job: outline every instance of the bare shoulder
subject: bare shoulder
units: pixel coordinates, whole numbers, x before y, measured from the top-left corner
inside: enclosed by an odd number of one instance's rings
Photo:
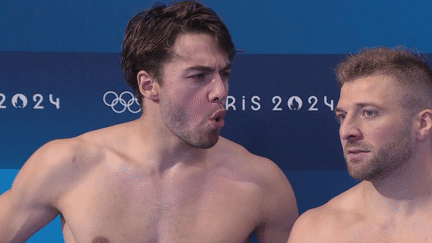
[[[250,152],[241,145],[227,139],[221,137],[215,149],[215,154],[226,163],[226,167],[231,167],[232,169],[241,171],[243,175],[248,175],[251,180],[263,187],[268,188],[272,188],[276,185],[281,183],[285,185],[289,183],[281,169],[274,162],[267,158],[256,155]]]
[[[237,175],[240,180],[248,181],[260,189],[262,218],[259,226],[255,231],[256,235],[261,241],[268,242],[278,241],[287,238],[294,222],[298,216],[297,206],[293,190],[288,180],[282,170],[274,162],[267,158],[252,154],[240,145],[221,137],[221,142],[218,146],[218,154],[225,154],[224,160],[229,161],[227,165],[231,171],[237,171]]]
[[[26,162],[18,174],[16,181],[19,181],[20,177],[27,178],[33,178],[34,182],[41,181],[50,177],[51,177],[52,173],[64,171],[65,166],[73,162],[76,158],[76,154],[79,153],[79,145],[76,141],[76,139],[58,139],[49,142],[45,144],[33,153],[32,155]],[[36,174],[39,176],[30,176]]]
[[[340,194],[332,199],[322,206],[308,210],[301,215],[295,223],[288,243],[307,242],[338,242],[337,237],[342,229],[361,218],[363,214],[360,197],[361,185],[357,185],[352,188]]]
[[[45,144],[35,151],[25,163],[17,175],[10,191],[16,194],[28,195],[25,198],[31,199],[31,195],[43,197],[48,201],[53,202],[57,200],[62,194],[66,192],[90,170],[100,162],[101,162],[106,154],[106,145],[107,141],[114,140],[113,136],[120,137],[115,134],[121,134],[122,126],[113,126],[92,131],[73,138],[59,139],[53,140]]]
[[[21,169],[16,178],[12,187],[12,190],[25,187],[27,192],[32,191],[36,193],[42,190],[47,193],[43,193],[46,198],[48,191],[51,197],[53,197],[67,187],[59,186],[59,184],[66,185],[66,183],[75,180],[85,169],[85,163],[89,161],[94,161],[94,157],[98,156],[96,151],[92,149],[86,141],[80,137],[75,138],[54,140],[47,143],[41,147],[29,158]]]
[[[220,136],[219,139],[218,143],[216,144],[215,148],[218,152],[221,151],[225,151],[229,153],[232,155],[239,154],[237,155],[246,154],[252,154],[249,152],[242,146],[241,145],[230,140]]]
[[[250,152],[245,148],[241,145],[225,138],[221,137],[220,136],[220,140],[215,148],[217,153],[221,155],[226,155],[230,157],[233,163],[247,163],[248,167],[254,171],[258,169],[259,172],[262,169],[271,169],[281,171],[277,165],[272,161],[267,158],[256,155]]]
[[[69,192],[87,173],[91,166],[101,160],[103,154],[98,148],[87,141],[83,135],[75,138],[54,140],[47,143],[34,152],[25,163],[17,175],[13,183],[11,188],[0,196],[0,234],[6,241],[17,242],[23,242],[35,232],[54,218],[57,214],[62,213],[57,206],[63,195]]]

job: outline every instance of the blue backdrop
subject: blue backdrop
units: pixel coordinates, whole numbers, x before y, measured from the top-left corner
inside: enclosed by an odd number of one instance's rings
[[[333,70],[346,54],[356,52],[365,46],[389,46],[402,45],[419,50],[424,53],[432,53],[430,42],[432,28],[430,11],[432,3],[427,1],[321,1],[315,0],[283,2],[274,0],[260,1],[201,1],[213,9],[227,24],[237,49],[246,51],[234,58],[227,107],[226,123],[222,135],[242,145],[253,153],[272,159],[286,174],[295,192],[300,213],[310,208],[318,206],[357,183],[347,175],[338,136],[338,126],[332,111],[338,101],[338,91]],[[135,103],[128,107],[118,103],[112,107],[113,98],[121,96],[126,101],[131,100],[130,89],[122,78],[119,53],[125,25],[134,14],[151,6],[153,1],[128,1],[127,6],[121,1],[46,1],[3,0],[0,12],[0,125],[0,194],[9,188],[19,168],[34,151],[49,140],[75,136],[88,131],[137,118],[139,106]],[[59,218],[31,238],[29,242],[62,242]]]

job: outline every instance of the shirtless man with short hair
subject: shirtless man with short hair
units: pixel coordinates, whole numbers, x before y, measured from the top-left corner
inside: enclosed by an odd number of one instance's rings
[[[362,180],[359,184],[334,198],[324,205],[306,212],[295,223],[289,243],[345,242],[404,243],[432,242],[432,86],[432,73],[426,62],[420,56],[402,48],[376,48],[365,50],[356,55],[350,57],[339,65],[336,71],[341,88],[339,101],[334,111],[340,124],[339,132],[348,171],[351,177]]]
[[[293,224],[298,215],[293,191],[283,172],[272,161],[252,154],[239,145],[219,136],[224,120],[230,62],[235,52],[229,33],[220,19],[209,9],[195,2],[179,2],[166,6],[156,6],[149,10],[138,14],[128,23],[122,49],[122,64],[126,78],[138,96],[142,109],[142,115],[137,120],[90,132],[74,138],[57,140],[47,143],[32,155],[19,172],[10,190],[0,196],[0,242],[23,242],[60,213],[65,243],[110,242],[224,242],[248,242],[251,233],[255,233],[260,242],[286,242]]]

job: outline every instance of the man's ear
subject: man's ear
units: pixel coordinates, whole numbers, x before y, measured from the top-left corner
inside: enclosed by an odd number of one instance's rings
[[[139,89],[144,98],[146,98],[156,102],[159,101],[159,85],[153,77],[145,71],[141,70],[137,75],[137,80]]]
[[[417,114],[417,118],[419,122],[419,126],[417,132],[417,139],[421,141],[425,139],[431,133],[432,129],[432,110],[429,109],[425,109]]]

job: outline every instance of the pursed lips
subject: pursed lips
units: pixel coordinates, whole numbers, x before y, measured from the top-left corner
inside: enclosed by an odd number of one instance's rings
[[[221,109],[219,110],[214,113],[213,114],[210,118],[212,120],[219,121],[223,119],[226,111],[224,110],[226,109]]]
[[[225,109],[222,108],[213,113],[213,114],[210,118],[210,122],[212,127],[214,128],[221,129],[224,125],[224,121]]]

